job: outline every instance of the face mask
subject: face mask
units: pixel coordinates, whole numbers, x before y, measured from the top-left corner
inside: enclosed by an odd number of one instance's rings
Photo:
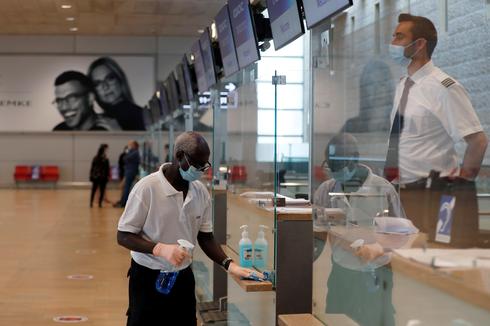
[[[330,172],[332,173],[332,177],[337,181],[342,183],[347,181],[351,180],[354,175],[356,171],[356,169],[352,169],[352,171],[351,171],[346,167],[345,167],[342,169],[334,172]]]
[[[405,67],[409,65],[412,59],[416,54],[418,50],[412,55],[410,57],[406,57],[404,53],[406,48],[414,44],[417,40],[416,40],[406,46],[397,45],[391,44],[389,46],[389,54],[393,61],[394,61],[398,64]]]
[[[179,171],[183,179],[189,182],[195,181],[200,179],[202,176],[204,172],[202,171],[197,170],[194,166],[190,165],[187,159],[187,157],[185,157],[186,160],[189,166],[189,167],[186,172],[180,167],[179,166]]]

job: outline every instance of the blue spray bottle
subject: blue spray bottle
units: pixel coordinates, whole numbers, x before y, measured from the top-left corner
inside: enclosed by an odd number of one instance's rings
[[[252,242],[249,237],[248,229],[248,225],[243,225],[239,228],[242,229],[242,237],[240,241],[239,242],[239,248],[240,266],[249,268],[253,266],[253,249]]]
[[[254,244],[254,265],[255,267],[260,269],[264,269],[267,263],[268,245],[268,243],[265,237],[265,229],[268,229],[268,227],[264,225],[259,225],[259,230],[257,238]]]

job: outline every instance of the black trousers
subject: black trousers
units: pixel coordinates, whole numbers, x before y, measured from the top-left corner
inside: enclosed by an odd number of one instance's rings
[[[101,206],[104,199],[107,182],[107,180],[103,179],[104,180],[96,179],[94,180],[92,180],[92,187],[90,200],[90,204],[92,205],[97,188],[100,188],[99,202],[99,206]]]
[[[180,271],[171,292],[167,295],[162,294],[157,291],[155,287],[156,280],[160,271],[147,268],[138,264],[133,260],[131,260],[131,267],[128,273],[129,277],[129,302],[127,326],[165,326],[163,325],[193,326],[197,325],[196,312],[195,283],[193,272],[190,267]]]

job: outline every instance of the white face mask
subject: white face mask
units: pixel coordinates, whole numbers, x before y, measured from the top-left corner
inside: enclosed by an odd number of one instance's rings
[[[407,67],[410,63],[413,57],[417,54],[418,50],[412,55],[410,57],[406,57],[404,53],[406,48],[414,44],[417,40],[416,40],[405,46],[390,44],[389,47],[389,54],[392,59],[393,60],[398,64],[402,66]]]

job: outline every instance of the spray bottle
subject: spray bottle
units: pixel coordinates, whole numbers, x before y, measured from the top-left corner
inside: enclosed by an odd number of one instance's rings
[[[268,227],[264,225],[259,225],[259,230],[257,238],[255,241],[254,246],[254,266],[257,268],[262,269],[266,267],[267,261],[268,247],[268,243],[265,237],[265,229],[268,229]]]
[[[174,285],[180,270],[174,267],[167,271],[161,270],[159,275],[157,278],[155,286],[157,291],[163,294],[168,295],[171,291]],[[192,257],[192,250],[194,249],[194,245],[188,241],[184,239],[179,239],[178,241],[179,247],[187,251]],[[185,265],[190,264],[186,259],[181,265]]]
[[[248,225],[243,225],[239,228],[242,229],[242,237],[240,241],[239,242],[239,249],[240,265],[243,267],[248,267],[248,268],[252,267],[253,263],[253,251],[252,242],[249,237],[248,229]]]

